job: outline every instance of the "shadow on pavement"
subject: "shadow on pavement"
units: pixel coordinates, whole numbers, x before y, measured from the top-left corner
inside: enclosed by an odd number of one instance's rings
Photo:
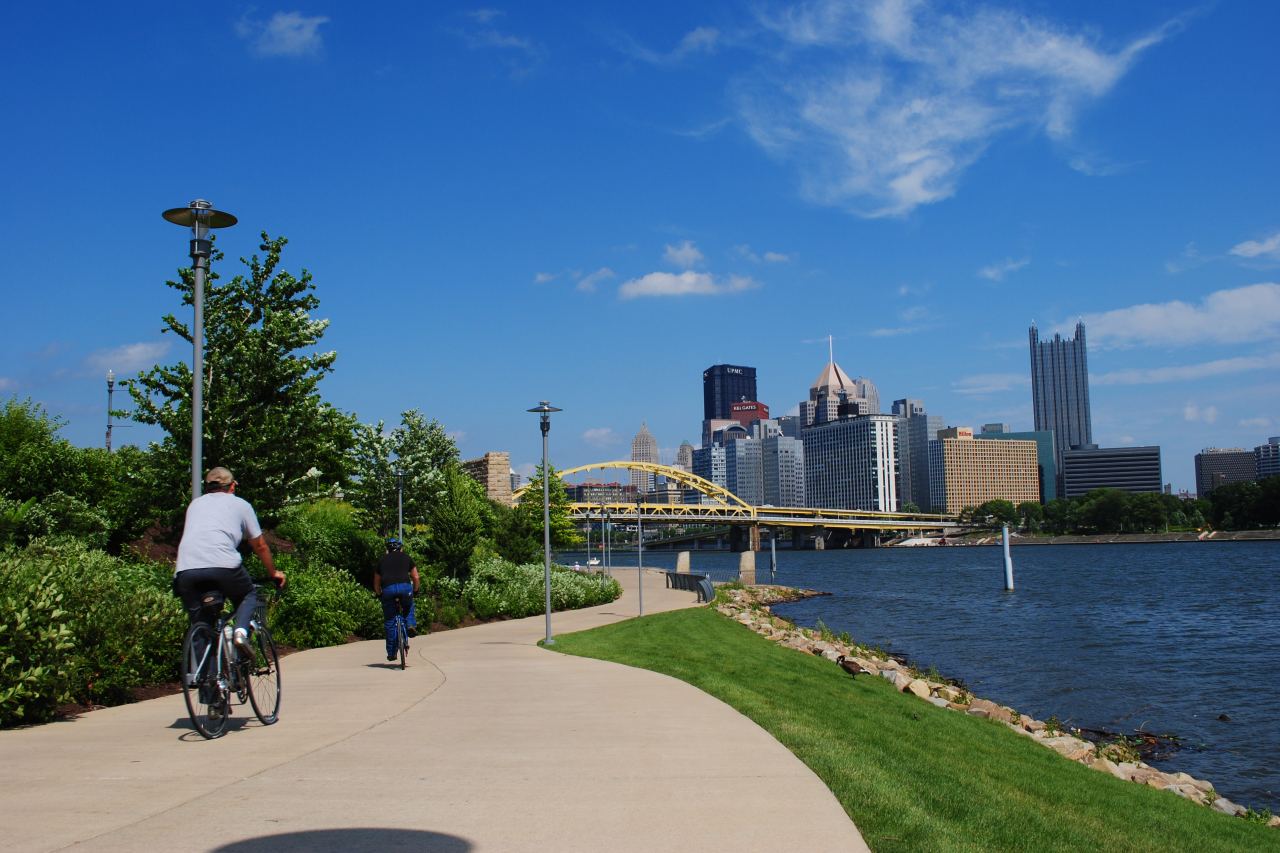
[[[427,851],[431,853],[466,853],[474,848],[470,842],[456,836],[429,831],[371,827],[292,832],[258,837],[230,843],[214,848],[214,853],[277,853],[286,851],[343,851],[347,853],[385,853],[389,851]]]

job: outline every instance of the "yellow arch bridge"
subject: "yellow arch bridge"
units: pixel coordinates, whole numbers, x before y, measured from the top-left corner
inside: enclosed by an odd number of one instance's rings
[[[759,549],[759,527],[803,528],[854,531],[940,531],[957,526],[957,517],[937,514],[880,512],[850,509],[753,506],[722,486],[681,469],[655,463],[615,460],[572,467],[558,472],[559,477],[596,470],[615,469],[643,472],[661,476],[703,496],[704,500],[697,504],[638,502],[574,502],[570,504],[573,519],[585,521],[608,520],[623,523],[640,521],[644,524],[699,524],[744,527],[749,530],[751,550]]]

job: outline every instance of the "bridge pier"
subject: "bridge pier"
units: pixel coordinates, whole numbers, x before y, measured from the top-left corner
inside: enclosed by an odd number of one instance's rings
[[[858,531],[858,547],[863,548],[876,548],[880,546],[881,531],[874,529],[863,529]]]
[[[795,527],[791,529],[791,546],[792,550],[801,550],[806,547],[807,532],[805,528]]]
[[[822,551],[826,549],[826,529],[821,526],[815,527],[815,533],[814,550]]]

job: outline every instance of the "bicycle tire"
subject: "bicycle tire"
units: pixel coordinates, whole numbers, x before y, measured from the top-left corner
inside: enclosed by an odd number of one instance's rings
[[[248,665],[248,690],[250,703],[259,721],[264,725],[271,725],[277,722],[281,696],[281,676],[277,651],[269,630],[263,626],[255,630],[251,643],[254,653],[254,658]]]
[[[407,630],[403,615],[397,618],[397,626],[399,650],[399,657],[400,667],[403,671],[406,667],[406,661],[408,645]]]
[[[197,622],[190,626],[184,638],[181,674],[184,697],[191,721],[197,732],[207,739],[216,739],[224,733],[229,712],[229,698],[219,685],[216,663],[219,659],[217,635],[207,623]]]

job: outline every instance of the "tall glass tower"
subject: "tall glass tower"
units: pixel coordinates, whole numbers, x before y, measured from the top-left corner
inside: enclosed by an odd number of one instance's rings
[[[732,416],[731,405],[743,401],[757,401],[756,371],[755,367],[721,364],[712,366],[703,371],[704,409],[704,420],[721,419],[730,419]]]
[[[1051,340],[1041,341],[1034,321],[1029,330],[1034,421],[1036,430],[1052,430],[1054,434],[1055,458],[1058,474],[1062,476],[1064,451],[1092,446],[1091,413],[1089,393],[1085,328],[1082,322],[1077,322],[1074,338],[1063,339],[1058,333]]]

